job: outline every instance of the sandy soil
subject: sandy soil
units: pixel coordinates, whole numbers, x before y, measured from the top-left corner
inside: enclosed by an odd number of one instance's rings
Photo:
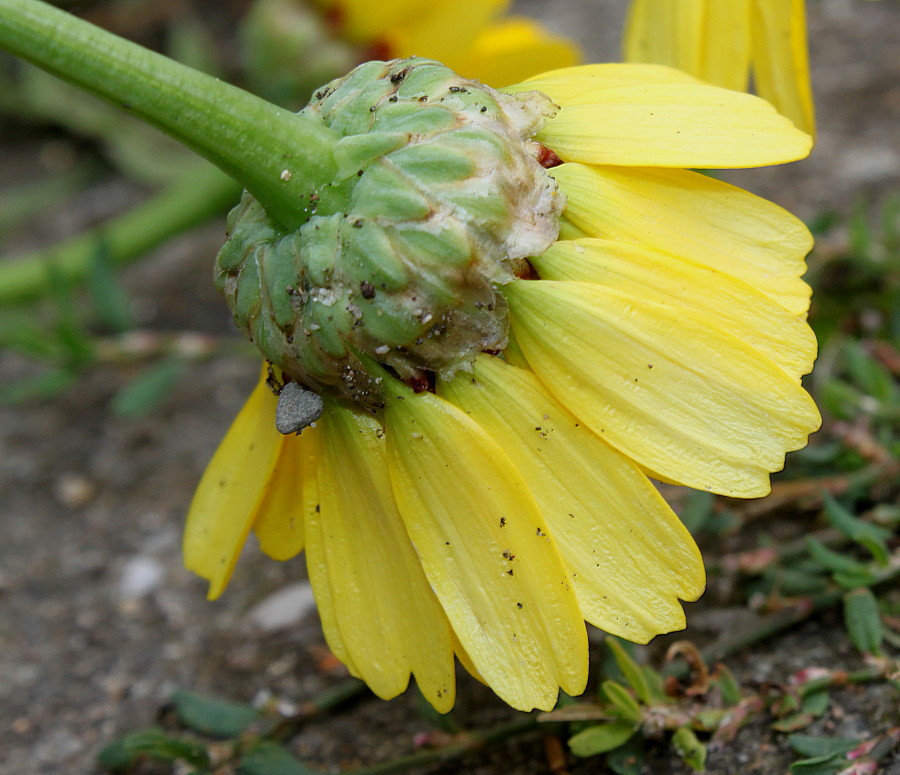
[[[318,621],[305,596],[303,558],[279,565],[248,548],[226,596],[213,604],[204,599],[204,585],[181,567],[179,545],[183,516],[203,467],[256,377],[255,360],[224,347],[219,355],[190,367],[163,405],[143,420],[122,420],[109,411],[110,398],[134,374],[131,369],[104,367],[85,375],[68,391],[51,401],[0,409],[0,489],[4,539],[0,544],[0,752],[0,772],[12,775],[79,775],[92,772],[97,750],[118,734],[148,724],[176,686],[246,701],[269,695],[297,704],[342,680],[342,670],[328,667]],[[810,0],[811,45],[820,129],[814,157],[793,167],[741,174],[742,183],[807,217],[829,209],[848,211],[860,201],[874,202],[900,190],[900,147],[897,142],[900,90],[900,4],[890,1]],[[173,242],[125,274],[141,327],[229,335],[228,318],[209,283],[211,262],[222,236],[220,223]],[[297,752],[327,769],[370,763],[412,751],[414,735],[429,729],[410,695],[389,703],[366,698],[333,718],[309,725],[297,739]],[[828,614],[730,664],[744,679],[784,681],[794,669],[812,664],[858,665],[837,619]],[[592,59],[615,60],[624,4],[599,0],[533,1],[518,3],[522,11],[542,16],[555,28],[582,40]],[[711,754],[710,773],[779,773],[792,761],[783,739],[762,723],[746,728],[731,747]],[[463,762],[417,772],[524,774],[548,772],[541,739],[529,738],[471,755]],[[837,693],[836,704],[843,712],[825,719],[835,734],[859,734],[882,729],[897,709],[878,687]],[[506,709],[471,679],[461,679],[461,723],[478,726],[509,717]],[[7,186],[19,179],[17,170],[38,168],[48,137],[30,139],[17,134],[0,151]],[[6,381],[33,374],[33,365],[6,353],[0,355],[0,379]],[[93,192],[109,208],[134,193],[113,181]],[[681,762],[665,758],[653,764],[653,773],[684,773]],[[572,773],[600,773],[597,761],[573,763]],[[83,209],[67,215],[75,225],[98,216]]]

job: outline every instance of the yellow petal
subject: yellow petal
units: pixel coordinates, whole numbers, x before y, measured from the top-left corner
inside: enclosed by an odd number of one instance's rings
[[[756,89],[760,96],[769,101],[783,114],[792,120],[797,126],[810,134],[816,132],[808,62],[804,0],[753,0],[753,67]]]
[[[393,487],[399,508],[428,578],[475,669],[503,700],[519,710],[554,707],[559,686],[572,695],[583,692],[587,673],[587,640],[581,614],[550,531],[520,476],[498,444],[459,409],[433,395],[404,393],[390,396],[385,415]]]
[[[726,183],[686,170],[623,169],[566,164],[551,170],[568,199],[562,233],[566,237],[587,236],[632,243],[704,264],[740,279],[774,299],[794,314],[806,314],[811,290],[801,278],[806,268],[804,258],[812,246],[812,237],[802,222],[774,204]]]
[[[487,683],[477,670],[455,633],[452,633],[455,654],[461,665],[470,675],[481,683],[487,686]]]
[[[633,0],[629,9],[624,42],[624,59],[629,62],[655,63],[675,67],[708,82],[725,88],[743,91],[747,87],[750,59],[750,0]]]
[[[652,85],[673,86],[698,83],[697,79],[671,67],[652,65],[587,64],[544,72],[517,84],[503,88],[503,92],[514,93],[537,91],[553,95],[559,103],[568,105],[589,104],[595,101],[599,92],[630,87],[634,88]]]
[[[475,79],[495,87],[515,83],[533,74],[556,68],[573,66],[582,58],[578,47],[568,39],[553,35],[538,23],[523,17],[513,17],[491,24],[481,31],[467,52],[461,52],[456,58],[454,69],[465,77]]]
[[[718,0],[705,0],[705,10],[703,30],[699,40],[700,60],[699,68],[695,73],[697,77],[724,88],[743,91],[748,88],[751,41],[750,0],[729,0],[725,2]]]
[[[380,0],[376,11],[371,2],[364,0],[316,0],[317,5],[330,12],[337,21],[341,35],[354,42],[369,43],[379,40],[387,30],[406,23],[417,11],[421,6],[417,0]]]
[[[302,552],[304,542],[304,515],[317,504],[315,473],[315,442],[316,428],[308,427],[299,435],[285,436],[264,496],[258,507],[258,514],[253,527],[262,551],[274,559],[284,562]]]
[[[788,162],[807,157],[812,145],[811,138],[774,110],[770,104],[754,96],[700,83],[659,84],[652,81],[644,85],[621,86],[597,89],[592,96],[582,96],[573,102],[563,99],[560,92],[549,88],[544,92],[562,109],[534,138],[552,149],[564,160],[600,164],[667,167],[722,168],[751,167]]]
[[[441,61],[452,68],[471,47],[481,31],[490,23],[493,18],[504,11],[510,0],[482,0],[476,4],[466,0],[446,0],[430,4],[427,10],[419,4],[417,13],[402,24],[385,29],[382,36],[388,43],[391,55],[396,57],[423,56]]]
[[[812,400],[795,379],[732,334],[715,328],[714,318],[708,324],[626,292],[593,284],[542,280],[504,285],[516,337],[536,375],[569,410],[608,442],[639,464],[680,484],[736,497],[758,497],[770,491],[768,473],[782,469],[785,452],[805,446],[808,435],[819,427],[820,417]]]
[[[817,348],[815,336],[806,322],[747,284],[712,268],[658,251],[646,250],[638,246],[606,240],[557,241],[543,256],[530,260],[543,279],[579,281],[597,283],[667,307],[676,315],[693,317],[706,326],[729,332],[777,363],[789,374],[798,379],[812,370]]]
[[[191,503],[183,539],[184,566],[211,582],[207,596],[213,600],[222,593],[229,580],[257,513],[257,507],[262,498],[274,467],[283,439],[273,426],[277,400],[267,386],[263,377],[235,419],[206,469]]]
[[[632,0],[628,12],[624,37],[624,58],[627,62],[656,63],[671,66],[692,74],[698,74],[706,0]]]
[[[449,711],[455,700],[453,648],[449,623],[428,583],[393,501],[383,432],[379,423],[368,414],[327,400],[326,411],[318,425],[322,435],[317,479],[320,509],[307,516],[307,559],[310,577],[319,605],[326,637],[336,655],[347,660],[352,673],[363,679],[377,695],[387,700],[405,690],[412,672],[424,696],[441,712]]]
[[[529,485],[557,543],[585,619],[604,630],[642,644],[658,634],[684,628],[684,615],[678,599],[696,600],[703,591],[705,579],[703,563],[693,539],[644,474],[632,462],[598,438],[551,397],[533,374],[488,356],[478,356],[473,377],[466,374],[438,387],[442,394],[466,411],[491,437],[500,442]]]

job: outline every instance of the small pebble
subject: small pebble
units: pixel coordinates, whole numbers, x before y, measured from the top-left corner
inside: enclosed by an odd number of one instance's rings
[[[291,584],[280,589],[266,597],[248,611],[248,617],[253,626],[265,632],[270,632],[291,627],[297,624],[309,613],[315,609],[315,602],[310,584],[306,581]]]
[[[82,475],[70,471],[59,476],[54,483],[54,490],[57,501],[62,505],[68,508],[78,508],[87,504],[93,497],[95,493],[95,487],[92,482]]]
[[[122,570],[118,591],[120,599],[127,601],[140,599],[151,593],[159,587],[164,577],[164,569],[161,563],[152,558],[144,556],[136,556],[127,561]]]

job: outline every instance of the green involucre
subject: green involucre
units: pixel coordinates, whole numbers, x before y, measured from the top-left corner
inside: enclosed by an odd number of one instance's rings
[[[230,238],[219,255],[216,275],[239,328],[252,339],[266,358],[303,386],[370,406],[381,404],[381,380],[371,362],[386,366],[411,381],[428,371],[447,377],[470,364],[478,351],[503,349],[507,338],[507,310],[496,286],[513,281],[528,256],[541,253],[556,239],[564,198],[536,159],[538,146],[529,140],[556,110],[546,97],[535,93],[509,96],[460,77],[436,62],[416,58],[390,62],[370,62],[319,90],[300,116],[340,136],[333,149],[334,179],[296,204],[305,222],[294,232],[281,227],[249,193],[229,217]],[[303,173],[286,166],[283,179]]]

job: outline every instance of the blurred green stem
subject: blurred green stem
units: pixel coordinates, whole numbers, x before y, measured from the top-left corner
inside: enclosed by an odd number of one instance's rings
[[[61,281],[71,284],[82,282],[88,272],[93,257],[101,246],[106,250],[111,262],[117,265],[125,264],[168,239],[223,211],[237,199],[241,189],[236,182],[216,168],[198,162],[178,180],[140,205],[100,226],[51,247],[3,263],[0,275],[0,305],[28,301],[43,294],[53,282]]]
[[[249,190],[265,206],[270,215],[292,230],[308,217],[303,205],[314,192],[322,202],[339,193],[329,186],[335,171],[331,150],[337,138],[333,132],[226,83],[107,32],[38,0],[0,0],[0,47],[131,112],[206,157]]]

